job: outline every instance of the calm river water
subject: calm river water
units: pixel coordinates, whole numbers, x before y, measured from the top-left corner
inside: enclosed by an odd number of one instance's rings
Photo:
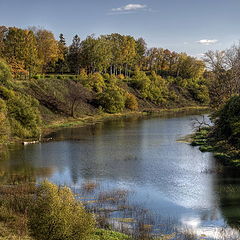
[[[215,167],[215,161],[211,153],[201,153],[197,147],[192,147],[188,144],[177,140],[193,132],[192,119],[201,116],[185,115],[186,116],[133,118],[107,121],[90,126],[60,130],[51,134],[56,141],[45,143],[24,146],[20,145],[10,147],[8,156],[5,160],[0,162],[0,168],[12,173],[20,172],[29,174],[38,181],[46,178],[58,184],[66,184],[72,187],[77,187],[87,180],[97,180],[105,189],[122,188],[134,192],[131,201],[143,206],[152,212],[166,218],[174,218],[181,224],[191,227],[196,233],[203,233],[208,236],[215,236],[220,228],[226,225],[236,227],[240,219],[240,198],[239,194],[240,178],[238,173],[232,171],[219,173],[212,171]]]

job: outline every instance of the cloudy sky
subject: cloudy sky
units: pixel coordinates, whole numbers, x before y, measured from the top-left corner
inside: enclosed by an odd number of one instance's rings
[[[53,31],[56,37],[62,32],[70,44],[73,35],[77,34],[83,39],[88,35],[94,33],[97,35],[117,32],[123,34],[130,34],[137,38],[142,37],[145,39],[149,47],[153,46],[166,48],[180,52],[186,52],[194,56],[198,56],[210,49],[224,49],[240,40],[240,0],[63,0],[0,0],[0,25],[23,27],[33,26],[39,26]]]

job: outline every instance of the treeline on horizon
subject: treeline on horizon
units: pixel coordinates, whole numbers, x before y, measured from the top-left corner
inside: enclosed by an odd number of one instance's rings
[[[128,77],[136,67],[144,71],[154,71],[163,76],[169,76],[187,78],[196,77],[200,77],[204,70],[205,65],[202,61],[182,53],[171,52],[170,50],[161,48],[155,48],[147,49],[147,45],[143,38],[135,39],[131,36],[122,35],[115,33],[98,37],[91,35],[82,41],[78,35],[74,36],[71,46],[67,46],[63,34],[60,34],[59,40],[56,40],[52,32],[44,29],[37,29],[35,26],[28,29],[22,29],[14,27],[10,27],[0,26],[0,57],[6,60],[13,72],[14,76],[26,75],[31,78],[34,75],[40,73],[62,73],[79,74],[81,69],[85,69],[86,73],[92,73],[96,72],[113,74],[115,75],[122,74]]]

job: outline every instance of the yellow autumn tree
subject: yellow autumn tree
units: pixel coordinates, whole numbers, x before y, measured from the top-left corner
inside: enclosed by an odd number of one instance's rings
[[[42,68],[42,72],[45,72],[47,69],[48,64],[54,63],[54,62],[58,60],[59,57],[61,57],[61,51],[60,53],[58,42],[56,41],[54,36],[52,32],[44,29],[40,29],[35,32],[35,33],[37,41],[38,52],[39,58]]]
[[[69,188],[65,187],[59,187],[47,181],[45,181],[38,187],[34,203],[29,212],[29,224],[31,235],[37,240],[67,240],[71,239],[78,240],[86,240],[90,238],[94,230],[95,225],[95,221],[92,214],[86,212],[83,206],[80,202],[76,201],[72,192]]]

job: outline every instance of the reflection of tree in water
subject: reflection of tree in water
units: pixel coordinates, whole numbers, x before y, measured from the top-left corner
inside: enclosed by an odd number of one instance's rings
[[[4,145],[0,145],[0,165],[1,163],[1,162],[7,159],[8,159],[9,155],[9,153],[8,148]]]
[[[202,222],[209,221],[209,220],[211,221],[215,221],[219,219],[218,207],[217,202],[215,207],[214,205],[214,208],[210,210],[205,210],[200,213],[200,218]]]
[[[223,172],[218,174],[218,184],[217,186],[218,188],[220,207],[223,215],[227,224],[234,228],[239,230],[240,228],[240,170],[233,169],[229,168],[223,170]]]
[[[36,182],[36,178],[39,177],[48,177],[52,175],[53,169],[49,168],[34,168],[30,163],[26,161],[17,164],[12,164],[13,159],[10,159],[10,156],[8,148],[5,148],[3,152],[1,152],[0,169],[0,183],[3,184],[15,184],[32,182]]]
[[[48,168],[41,168],[37,169],[30,166],[20,166],[22,167],[10,168],[2,169],[4,168],[0,167],[0,183],[11,184],[15,184],[32,182],[36,182],[36,179],[39,177],[46,178],[51,176],[52,174],[52,169]]]
[[[74,144],[74,143],[69,144],[68,155],[69,166],[73,183],[76,183],[80,177],[87,179],[97,178],[103,176],[112,178],[133,176],[137,171],[138,164],[136,164],[136,161],[140,152],[139,149],[141,145],[141,137],[134,135],[129,135],[125,134],[126,130],[137,124],[136,119],[121,119],[113,121],[113,120],[79,129],[75,129],[74,135],[79,136],[85,136],[85,139],[79,143]]]

